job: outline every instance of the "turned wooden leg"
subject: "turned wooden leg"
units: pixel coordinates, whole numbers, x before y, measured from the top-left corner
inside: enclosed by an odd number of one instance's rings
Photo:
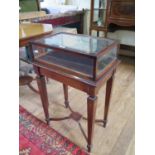
[[[64,95],[65,102],[64,102],[67,109],[69,107],[68,94],[68,86],[64,84],[63,85]]]
[[[107,82],[106,85],[106,92],[105,103],[104,112],[103,127],[106,127],[107,123],[108,114],[109,110],[110,103],[111,93],[113,81],[114,75],[114,73]]]
[[[92,146],[92,142],[94,130],[95,117],[96,113],[97,99],[97,97],[96,96],[92,97],[90,95],[87,99],[87,110],[88,124],[87,126],[88,130],[88,142],[87,149],[88,147],[88,152],[91,152]]]
[[[46,119],[47,124],[49,124],[49,117],[48,106],[49,106],[47,93],[46,84],[45,77],[43,76],[39,76],[35,79],[37,79],[37,82],[38,86],[41,99],[44,112]]]

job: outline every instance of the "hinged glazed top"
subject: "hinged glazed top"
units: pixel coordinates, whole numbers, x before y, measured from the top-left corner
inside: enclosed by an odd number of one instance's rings
[[[54,47],[57,48],[70,51],[72,52],[76,52],[88,55],[96,56],[101,52],[105,50],[107,48],[111,46],[117,42],[115,41],[110,39],[102,38],[92,37],[84,35],[77,35],[66,33],[57,33],[59,34],[48,36],[49,37],[44,37],[40,39],[33,41],[33,43],[38,44],[49,47],[54,48]]]

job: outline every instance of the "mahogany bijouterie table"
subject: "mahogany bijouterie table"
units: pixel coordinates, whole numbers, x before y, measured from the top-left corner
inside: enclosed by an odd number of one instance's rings
[[[37,82],[44,111],[47,123],[48,125],[50,121],[57,121],[71,118],[78,122],[79,122],[81,118],[87,119],[87,124],[88,132],[87,137],[83,129],[81,129],[84,136],[87,141],[88,152],[90,152],[92,147],[92,142],[94,130],[94,125],[95,121],[103,123],[103,126],[106,127],[109,106],[112,86],[114,76],[116,68],[119,62],[117,58],[117,52],[119,48],[119,43],[114,40],[102,38],[98,38],[84,35],[78,35],[66,33],[60,33],[53,35],[32,41],[30,42],[29,47],[29,55],[34,67],[34,69],[37,75]],[[49,102],[48,101],[47,91],[46,87],[45,76],[60,82],[63,83],[64,88],[65,102],[66,107],[70,109],[71,114],[62,118],[54,118],[50,117],[48,109]],[[70,86],[80,90],[88,94],[87,103],[87,118],[82,117],[80,113],[73,111],[69,104],[68,97],[68,86]],[[106,83],[106,93],[104,115],[103,119],[99,120],[95,120],[96,111],[97,103],[97,96],[99,89],[104,85],[102,84]]]

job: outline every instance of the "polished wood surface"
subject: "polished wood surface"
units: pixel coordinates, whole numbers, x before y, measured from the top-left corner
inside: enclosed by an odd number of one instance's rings
[[[134,155],[134,99],[135,75],[134,66],[129,64],[121,63],[118,67],[115,75],[115,79],[112,92],[111,104],[109,110],[109,120],[106,128],[104,128],[100,124],[95,124],[94,135],[93,142],[94,140],[92,155]],[[69,113],[69,110],[65,108],[64,101],[63,89],[62,84],[54,80],[50,79],[47,85],[48,94],[49,100],[49,112],[53,117],[64,116]],[[50,126],[77,144],[81,147],[86,149],[86,143],[85,139],[81,133],[77,124],[73,120],[69,119],[64,121],[56,122],[51,122]],[[28,87],[20,87],[20,94],[19,92],[20,100],[20,104],[37,117],[43,121],[45,121],[45,119],[42,107],[39,96],[33,92],[28,89]],[[74,110],[79,111],[82,115],[87,116],[87,105],[85,104],[87,96],[88,95],[76,89],[69,87],[68,89],[70,105]],[[105,96],[104,97],[106,85],[100,89],[98,96],[98,101],[97,105],[96,118],[103,118],[103,110],[104,106]],[[87,129],[87,125],[85,120],[81,120],[81,124],[86,131]],[[37,87],[36,81],[33,81],[33,86]]]
[[[46,86],[45,77],[43,76],[37,76],[37,82],[39,90],[40,96],[42,103],[42,104],[44,111],[45,116],[47,124],[49,124],[49,118],[50,120],[48,109],[49,103],[47,97],[48,99]]]
[[[135,0],[107,0],[107,8],[106,23],[107,29],[105,31],[105,37],[107,37],[108,30],[109,32],[110,30],[112,25],[113,28],[111,29],[121,30],[125,30],[134,31],[135,29]],[[129,51],[130,54],[126,53],[124,53],[128,56],[131,56],[132,51]],[[128,49],[128,47],[133,49],[135,47],[131,46],[125,45]],[[121,45],[120,47],[122,48],[123,46]]]
[[[108,0],[107,3],[107,26],[111,23],[112,23],[122,26],[134,26],[135,24],[135,0]]]
[[[68,93],[68,86],[64,84],[63,83],[64,95],[65,101],[64,102],[67,109],[69,106]]]
[[[107,11],[106,22],[107,28],[105,32],[105,36],[107,36],[109,26],[111,25],[109,24],[115,24],[115,25],[120,27],[117,27],[121,30],[122,29],[132,30],[135,25],[135,0],[107,0]]]
[[[61,119],[54,119],[52,115],[53,114],[49,114],[49,105],[48,100],[47,91],[45,83],[45,77],[47,77],[53,79],[62,83],[66,85],[71,86],[84,92],[88,94],[87,105],[87,114],[88,118],[87,123],[87,143],[88,151],[91,152],[92,150],[93,143],[93,139],[95,123],[96,113],[97,99],[97,95],[99,90],[103,84],[107,82],[108,79],[113,79],[114,73],[116,69],[117,65],[116,64],[111,67],[98,81],[89,81],[79,78],[75,76],[71,76],[66,74],[67,73],[59,72],[51,67],[43,66],[43,65],[39,63],[33,62],[33,65],[36,73],[38,77],[37,80],[41,100],[44,111],[45,117],[45,119],[47,122],[48,125],[52,120],[59,120]],[[111,92],[108,90],[106,90],[110,92],[106,92],[106,99],[107,97],[109,101],[106,101],[107,106],[109,107],[109,103],[111,95]],[[73,115],[73,117],[81,117],[81,116],[74,112]],[[112,84],[111,81],[108,85],[108,87],[112,88]],[[108,116],[108,112],[106,109],[106,116]],[[66,120],[66,117],[64,117],[60,120],[64,119],[65,118]],[[103,118],[101,118],[102,120],[103,121]],[[105,122],[102,123],[106,124],[105,123]]]
[[[23,20],[29,20],[35,18],[43,17],[47,15],[46,14],[44,11],[34,11],[32,12],[26,12],[22,13],[24,12],[20,13],[19,14],[19,21],[23,21],[21,20],[25,21]]]
[[[19,17],[20,22],[23,22],[24,20],[28,21],[32,23],[39,23],[50,24],[54,27],[59,27],[61,26],[69,28],[77,28],[78,33],[83,33],[83,29],[84,11],[79,11],[80,10],[76,11],[71,11],[64,13],[54,14],[45,14],[45,12],[44,11],[36,12],[24,13],[20,13]]]
[[[97,97],[94,93],[94,96],[90,95],[89,96],[87,99],[87,115],[88,121],[87,126],[88,140],[87,144],[88,152],[91,152],[92,150],[93,145],[94,129],[96,115],[97,101]]]
[[[59,15],[48,14],[44,17],[32,19],[31,21],[33,22],[42,23],[51,24],[54,26],[52,27],[57,27],[62,26],[70,28],[77,28],[77,32],[81,34],[83,34],[83,31],[84,27],[83,29],[84,17],[84,11],[70,11],[72,12],[63,13],[57,14]]]
[[[20,47],[25,46],[27,45],[30,40],[37,38],[39,38],[46,35],[51,34],[53,30],[52,25],[48,24],[31,23],[22,23],[20,24],[19,25],[19,41]]]
[[[103,126],[106,127],[108,118],[107,119],[108,115],[109,109],[110,104],[111,94],[113,82],[114,76],[110,76],[112,77],[107,81],[106,88],[106,95],[105,100],[104,115],[103,122]]]

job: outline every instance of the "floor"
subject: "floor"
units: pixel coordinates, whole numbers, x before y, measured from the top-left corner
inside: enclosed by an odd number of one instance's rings
[[[135,143],[134,135],[135,131],[134,130],[134,109],[135,91],[134,93],[135,87],[135,76],[134,65],[131,64],[121,63],[118,67],[115,78],[113,90],[109,115],[109,121],[107,127],[103,128],[100,124],[95,124],[94,144],[92,152],[92,155],[134,155],[134,141]],[[50,80],[47,85],[50,107],[49,109],[51,116],[68,116],[70,112],[64,106],[64,100],[62,84],[57,82],[53,80]],[[65,120],[63,121],[55,122],[51,122],[51,127],[55,129],[75,143],[86,150],[86,142],[81,132],[77,123],[72,120]],[[44,115],[39,95],[38,95],[33,92],[26,86],[20,86],[20,104],[24,107],[34,115],[40,119],[44,121]],[[86,101],[87,95],[84,93],[73,88],[69,87],[69,99],[71,107],[75,110],[86,116]],[[98,97],[98,101],[97,114],[96,118],[103,118],[104,99],[105,90],[105,86],[103,86],[100,91]],[[86,132],[87,129],[87,125],[85,120],[81,120],[81,123]],[[36,81],[32,83],[37,89]]]

